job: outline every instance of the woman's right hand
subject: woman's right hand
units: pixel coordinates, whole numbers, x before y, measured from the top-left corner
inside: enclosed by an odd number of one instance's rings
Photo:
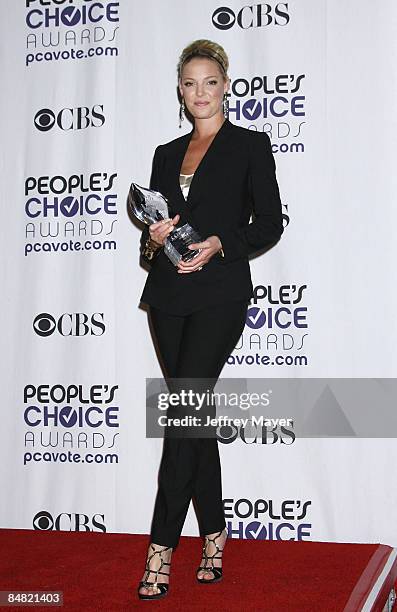
[[[166,219],[149,225],[149,232],[150,238],[155,247],[159,248],[163,246],[166,239],[173,229],[176,224],[178,223],[180,216],[178,213],[173,219]]]

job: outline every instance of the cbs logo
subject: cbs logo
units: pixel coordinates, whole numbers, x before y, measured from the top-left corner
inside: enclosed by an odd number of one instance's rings
[[[276,444],[285,445],[290,445],[294,443],[296,438],[293,428],[288,428],[284,426],[266,427],[265,425],[256,427],[250,426],[245,427],[243,426],[238,427],[234,425],[222,425],[217,428],[216,433],[216,437],[219,442],[226,445],[233,443],[238,439],[245,444],[249,445],[253,444],[271,446]]]
[[[104,523],[104,515],[97,514],[93,515],[91,519],[85,514],[73,513],[61,513],[54,518],[48,511],[40,511],[33,517],[33,528],[36,530],[50,531],[54,530],[59,531],[99,531],[106,532],[106,527]],[[97,520],[102,518],[102,521]]]
[[[94,105],[91,109],[87,107],[65,108],[56,113],[50,109],[46,108],[40,109],[36,114],[34,118],[34,125],[39,131],[44,132],[50,131],[56,124],[61,130],[65,131],[86,129],[90,127],[99,128],[105,123],[105,117],[103,113],[103,105]]]
[[[221,7],[215,10],[212,16],[212,22],[215,27],[220,30],[227,30],[233,27],[236,23],[241,29],[247,29],[267,26],[272,24],[275,25],[287,25],[290,18],[288,12],[288,3],[278,3],[274,8],[269,4],[259,4],[243,7],[236,13],[231,9],[227,7]]]
[[[90,335],[93,336],[102,336],[105,332],[104,313],[94,313],[90,316],[84,313],[64,313],[57,319],[49,313],[41,313],[35,317],[33,324],[33,328],[36,334],[42,337],[47,337],[51,335],[56,331],[62,336],[73,336],[78,337]]]

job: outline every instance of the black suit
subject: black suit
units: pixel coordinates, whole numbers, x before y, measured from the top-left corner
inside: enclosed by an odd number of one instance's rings
[[[248,255],[277,241],[283,230],[280,198],[275,173],[275,165],[268,136],[238,127],[225,120],[195,173],[186,203],[179,185],[179,174],[192,132],[156,148],[150,186],[164,194],[172,207],[172,213],[181,215],[180,223],[189,222],[204,239],[211,235],[218,235],[222,243],[225,257],[217,254],[199,271],[181,275],[160,249],[156,254],[141,299],[150,305],[151,322],[167,377],[183,381],[190,378],[193,388],[199,378],[210,381],[207,388],[211,389],[244,329],[247,306],[253,290],[248,259]],[[225,526],[222,498],[219,452],[216,438],[174,438],[166,436],[159,474],[159,483],[151,530],[151,542],[176,548],[191,498],[195,500],[202,535],[221,531]],[[141,252],[149,234],[147,225],[142,233]],[[256,219],[249,224],[252,210]]]
[[[179,274],[161,248],[154,259],[140,300],[169,313],[183,315],[208,306],[252,297],[252,285],[248,255],[273,244],[279,239],[283,231],[281,203],[275,172],[275,164],[268,135],[236,126],[226,118],[197,169],[191,183],[188,197],[186,202],[179,186],[179,174],[193,131],[166,144],[158,146],[155,152],[150,187],[159,191],[167,198],[173,214],[179,213],[181,217],[179,225],[188,221],[199,233],[203,240],[212,235],[218,235],[223,245],[224,258],[217,254],[199,271],[187,274]],[[148,234],[148,226],[144,227],[140,246],[145,244]],[[252,211],[256,219],[249,223]]]

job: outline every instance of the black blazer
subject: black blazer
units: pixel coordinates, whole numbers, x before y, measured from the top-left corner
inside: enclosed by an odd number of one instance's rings
[[[218,235],[223,245],[224,258],[219,254],[215,255],[202,270],[180,275],[161,249],[149,263],[151,267],[140,301],[172,314],[184,315],[207,306],[252,298],[253,292],[248,255],[273,244],[279,239],[283,231],[282,210],[276,175],[276,169],[269,136],[263,132],[253,131],[234,125],[227,118],[220,128],[194,174],[186,202],[180,188],[179,177],[182,163],[193,131],[168,143],[157,147],[154,155],[150,187],[161,192],[167,198],[173,216],[178,212],[181,217],[178,226],[188,222],[198,231],[203,240],[212,235]],[[141,238],[141,255],[149,232],[145,225]],[[250,223],[252,211],[255,219]]]

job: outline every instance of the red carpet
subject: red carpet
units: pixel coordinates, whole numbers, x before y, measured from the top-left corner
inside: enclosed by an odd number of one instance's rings
[[[225,551],[224,569],[225,577],[220,584],[202,585],[194,581],[195,569],[200,560],[201,539],[182,536],[179,546],[173,554],[169,595],[159,602],[138,601],[135,588],[143,573],[148,537],[139,535],[15,530],[1,529],[0,534],[0,590],[63,590],[64,603],[62,610],[84,612],[98,611],[115,612],[146,609],[188,611],[235,611],[342,612],[353,590],[362,591],[363,581],[359,582],[363,572],[372,573],[370,560],[383,555],[388,547],[366,544],[342,544],[307,542],[272,542],[252,540],[228,540]],[[8,608],[26,612],[27,607]],[[40,606],[33,609],[48,610],[52,608]],[[360,609],[349,606],[349,611]]]

